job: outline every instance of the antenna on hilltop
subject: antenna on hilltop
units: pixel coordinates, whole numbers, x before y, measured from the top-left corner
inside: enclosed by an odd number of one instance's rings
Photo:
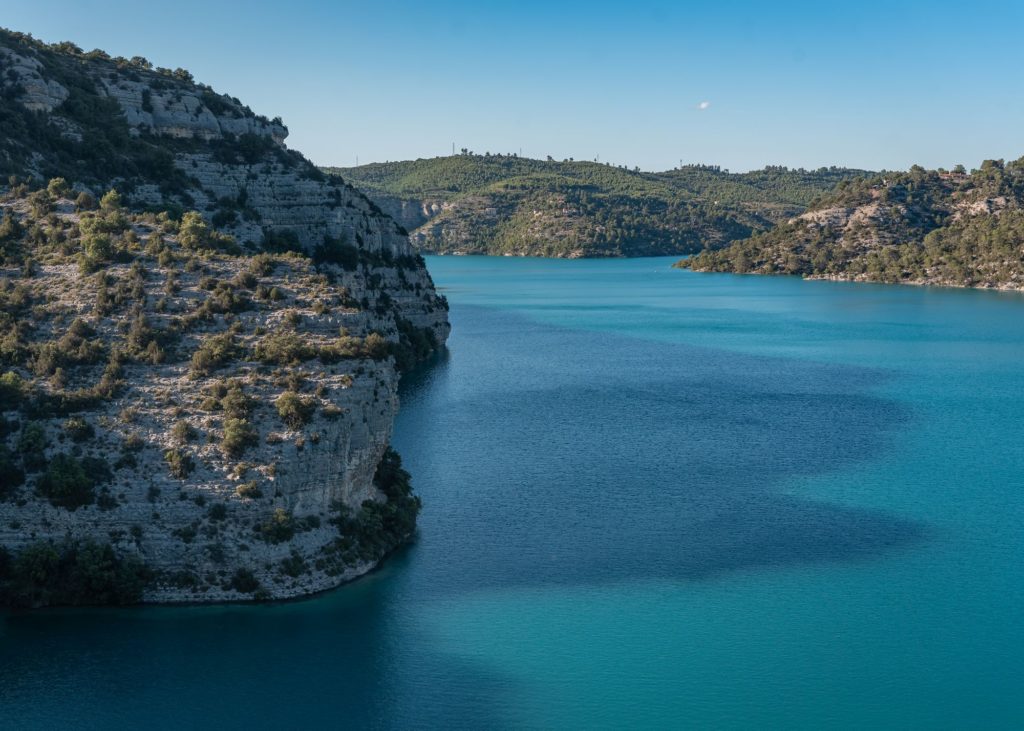
[[[455,156],[455,144],[456,143],[452,142],[452,156]]]

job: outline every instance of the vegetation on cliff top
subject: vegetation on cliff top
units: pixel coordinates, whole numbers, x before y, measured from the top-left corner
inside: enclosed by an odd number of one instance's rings
[[[403,219],[414,228],[412,239],[422,250],[447,253],[537,254],[555,256],[629,256],[695,252],[719,246],[767,228],[777,221],[799,212],[838,183],[864,172],[831,167],[812,171],[771,167],[739,175],[711,166],[691,165],[658,174],[588,161],[527,159],[514,155],[466,153],[449,157],[366,165],[355,168],[327,168],[363,190],[383,208],[396,216],[395,199],[421,210],[424,205],[439,207],[435,216]]]
[[[9,505],[48,504],[51,511],[120,510],[161,465],[172,479],[184,481],[195,473],[249,476],[234,498],[254,516],[284,540],[319,523],[315,515],[300,519],[282,508],[272,486],[278,458],[271,450],[290,439],[299,450],[319,439],[318,425],[345,413],[335,402],[371,362],[393,356],[409,364],[436,343],[419,342],[423,334],[403,323],[407,336],[391,344],[377,332],[355,335],[333,323],[349,320],[363,308],[336,282],[344,268],[297,252],[249,253],[192,214],[130,212],[115,193],[75,204],[66,181],[58,178],[39,188],[15,180],[0,198],[0,500]],[[41,541],[0,556],[0,604],[120,603],[138,600],[144,585],[178,580],[144,568],[132,549],[144,540],[141,526],[137,537],[122,535],[109,545],[90,541],[56,545]],[[329,550],[337,574],[350,562],[382,553],[410,535],[418,502],[404,489],[396,454],[387,454],[378,471],[378,486],[393,505],[365,506],[355,521],[339,523],[359,550],[341,557]],[[220,502],[211,508],[205,522],[175,532],[186,543],[205,537],[225,541],[226,506]],[[220,577],[228,587],[252,586],[237,577]],[[158,491],[147,499],[157,508],[164,498]]]
[[[98,49],[87,53],[71,43],[44,44],[28,35],[0,28],[0,44],[39,64],[42,79],[57,82],[69,93],[53,115],[25,106],[20,100],[26,90],[7,58],[0,56],[0,178],[32,172],[42,178],[59,176],[87,185],[107,185],[116,178],[124,190],[140,183],[157,183],[164,195],[187,195],[188,176],[174,164],[174,153],[201,147],[195,140],[173,140],[147,133],[133,132],[117,101],[98,89],[96,74],[147,82],[154,88],[180,92],[198,87],[209,104],[239,117],[249,116],[269,125],[267,118],[258,117],[236,99],[215,93],[211,88],[195,83],[188,71],[155,68],[143,57],[113,58]],[[267,138],[250,135],[235,141],[239,149],[255,146],[262,152],[279,152],[282,162],[291,165],[303,163],[301,155],[284,150]],[[227,155],[228,145],[216,145]]]
[[[367,200],[281,144],[284,127],[197,83],[184,70],[154,69],[144,58],[121,59],[0,29],[0,173],[0,302],[0,542],[0,604],[124,603],[157,589],[163,596],[200,598],[207,592],[268,596],[271,582],[307,591],[318,551],[343,535],[317,513],[302,514],[280,483],[299,454],[316,451],[325,433],[360,433],[392,403],[393,375],[387,360],[406,368],[438,347],[433,328],[408,321],[445,304],[424,281],[420,256],[392,254],[395,225]],[[291,196],[313,192],[301,223],[265,225],[252,195],[268,175],[286,180]],[[293,551],[287,566],[263,562],[251,545],[265,525],[273,537],[323,531]],[[148,570],[142,560],[184,556],[197,570]],[[332,236],[306,224],[322,207],[324,220],[352,223]],[[381,546],[398,535],[382,524]],[[335,575],[354,566],[335,556]],[[261,205],[288,207],[293,201],[265,200]],[[236,223],[257,236],[235,237]],[[367,235],[385,239],[371,251]]]

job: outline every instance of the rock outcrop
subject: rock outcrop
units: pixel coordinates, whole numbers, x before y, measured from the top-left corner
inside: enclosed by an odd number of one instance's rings
[[[406,496],[380,481],[398,401],[398,369],[443,346],[448,334],[447,307],[401,227],[362,194],[285,147],[286,126],[255,114],[237,100],[194,83],[186,71],[153,70],[144,59],[115,59],[66,44],[50,47],[20,35],[0,31],[0,169],[30,182],[9,190],[0,209],[0,221],[8,221],[3,265],[4,325],[17,346],[4,350],[1,372],[22,390],[19,404],[10,406],[0,461],[25,478],[0,496],[0,545],[15,555],[34,545],[89,541],[112,545],[117,557],[138,559],[151,573],[141,597],[149,602],[296,597],[336,585],[369,569],[409,532],[391,513]],[[91,499],[69,508],[47,491],[47,464],[58,458],[103,460],[113,472],[96,478]],[[230,341],[229,355],[212,369],[196,368],[195,356]],[[66,347],[92,348],[97,358],[41,359]],[[89,204],[113,186],[121,195],[93,213]],[[39,439],[35,457],[19,451],[28,429]],[[137,353],[139,321],[151,335],[148,354]],[[90,437],[79,443],[66,437],[69,420]],[[61,190],[58,182],[33,194],[30,189],[60,176],[75,190]],[[280,405],[284,395],[294,399],[295,417]],[[244,408],[219,406],[230,392]],[[230,448],[230,434],[241,429],[240,449]],[[402,525],[402,536],[372,527]],[[85,391],[101,393],[95,400],[74,400]]]

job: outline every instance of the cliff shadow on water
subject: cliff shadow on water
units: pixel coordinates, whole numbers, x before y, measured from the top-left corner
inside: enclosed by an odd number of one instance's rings
[[[258,604],[129,607],[125,608],[58,608],[0,613],[0,727],[22,729],[144,727],[155,729],[269,727],[294,728],[385,728],[502,727],[493,708],[517,690],[509,679],[451,657],[431,653],[427,663],[420,647],[399,641],[405,635],[406,611],[393,592],[388,566],[351,585],[304,600]],[[474,694],[438,692],[438,688],[475,688]],[[429,683],[420,676],[421,667],[430,667]]]
[[[913,417],[905,406],[877,395],[876,388],[893,376],[884,370],[772,357],[547,325],[506,311],[458,304],[452,308],[453,336],[448,354],[403,378],[396,441],[424,501],[418,545],[408,554],[409,572],[402,577],[427,593],[521,585],[588,584],[639,579],[707,580],[735,571],[872,560],[926,539],[926,526],[903,517],[787,493],[797,479],[840,472],[876,458],[888,449],[891,435]]]
[[[512,674],[452,653],[430,633],[430,613],[469,593],[642,581],[706,582],[736,574],[877,561],[927,539],[928,527],[901,517],[787,494],[789,481],[849,469],[886,453],[892,433],[914,416],[904,407],[874,394],[890,375],[883,371],[773,358],[546,325],[503,310],[456,305],[450,349],[403,376],[395,442],[424,502],[417,539],[370,576],[306,601],[260,605],[70,609],[0,615],[0,705],[24,728],[52,728],[72,718],[97,721],[95,727],[144,718],[171,729],[201,717],[203,726],[344,724],[354,727],[502,727],[524,691]],[[69,699],[59,704],[39,702],[41,697]]]

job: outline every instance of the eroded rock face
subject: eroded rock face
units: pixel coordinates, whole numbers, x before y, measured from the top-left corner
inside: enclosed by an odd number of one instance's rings
[[[377,332],[397,347],[411,335],[442,348],[448,335],[447,306],[400,226],[355,189],[323,174],[283,144],[288,131],[280,121],[259,117],[235,100],[188,81],[106,59],[87,60],[0,36],[0,60],[16,104],[47,114],[50,125],[72,139],[89,139],[91,122],[62,107],[70,92],[55,78],[72,73],[79,89],[91,87],[97,97],[116,101],[130,138],[173,160],[174,184],[139,165],[140,174],[105,181],[69,179],[76,188],[98,195],[109,185],[119,186],[128,205],[194,209],[252,254],[270,245],[312,254],[327,243],[344,259],[323,264],[331,285],[313,296],[305,279],[316,276],[313,263],[283,265],[264,283],[285,293],[281,303],[232,316],[216,315],[204,329],[188,334],[170,362],[124,366],[125,389],[114,401],[82,415],[97,430],[97,449],[114,460],[125,439],[139,440],[138,466],[116,470],[109,488],[114,504],[59,508],[34,494],[31,475],[17,500],[0,501],[0,545],[16,551],[37,540],[90,539],[112,543],[119,554],[137,556],[162,576],[145,591],[149,601],[205,601],[252,598],[253,593],[230,585],[230,577],[240,569],[256,577],[262,597],[294,597],[334,586],[371,568],[375,560],[324,558],[339,536],[338,513],[356,514],[365,501],[387,500],[373,484],[374,473],[388,445],[398,404],[396,359],[346,357],[336,365],[314,361],[301,365],[307,394],[317,392],[315,416],[299,430],[281,425],[273,406],[282,386],[249,354],[214,375],[199,377],[189,373],[189,348],[239,322],[251,348],[259,333],[280,331],[285,304],[301,317],[304,336],[326,340],[342,333],[357,339]],[[197,408],[213,380],[239,379],[256,403],[251,418],[260,440],[239,459],[226,459],[214,442],[178,445],[194,459],[195,469],[183,479],[170,475],[162,453],[174,446],[170,429],[183,419],[200,434],[218,438],[225,426],[223,417]],[[95,313],[96,286],[71,264],[42,262],[32,282],[62,314],[32,337],[57,338],[72,312],[94,325],[103,337],[115,343],[126,326]],[[259,539],[256,529],[280,509],[296,527],[291,536],[278,542]],[[199,275],[180,274],[177,309],[179,315],[193,306],[186,295],[201,291]],[[141,303],[146,310],[162,297],[160,267],[149,259],[153,272]],[[246,267],[245,257],[208,263],[224,281]],[[50,456],[64,450],[57,420],[46,421]],[[35,156],[32,170],[59,170],[60,159]],[[345,303],[317,313],[310,310],[313,300],[332,298]],[[260,497],[242,496],[239,485],[257,481]],[[143,227],[137,232],[144,242],[157,241],[161,232]],[[64,218],[75,216],[70,199],[61,203]],[[158,326],[170,315],[146,311]],[[113,277],[125,275],[126,264],[111,266]],[[293,576],[280,568],[287,558],[296,569]],[[129,423],[118,418],[127,408],[134,415]],[[217,518],[209,513],[214,504],[225,506]],[[28,381],[34,377],[28,370],[15,368]],[[173,234],[162,246],[177,247]]]
[[[379,194],[374,197],[374,202],[386,213],[407,231],[412,232],[425,224],[439,214],[451,207],[451,203],[440,200],[415,200]]]
[[[283,123],[262,121],[244,110],[240,104],[210,91],[172,85],[165,86],[148,76],[135,80],[120,75],[115,77],[105,76],[97,79],[105,95],[115,99],[121,107],[130,126],[136,134],[146,131],[175,138],[209,140],[222,139],[227,135],[253,134],[272,138],[276,143],[283,143],[288,133]]]
[[[69,94],[68,90],[55,80],[46,79],[43,75],[43,66],[41,62],[30,56],[20,54],[11,49],[0,47],[0,59],[7,74],[0,82],[5,90],[20,87],[19,102],[31,111],[51,112],[68,98]]]
[[[128,363],[123,370],[124,389],[113,399],[74,414],[95,435],[72,446],[62,418],[33,418],[46,429],[44,464],[69,451],[102,458],[108,465],[132,455],[101,488],[104,499],[69,510],[24,490],[0,504],[0,544],[16,551],[36,541],[88,537],[113,541],[120,552],[135,555],[168,580],[154,582],[145,598],[156,600],[239,598],[238,592],[224,589],[223,582],[241,568],[252,572],[267,596],[286,597],[322,589],[365,571],[372,562],[344,562],[328,555],[340,532],[332,521],[342,512],[357,514],[364,501],[384,499],[372,483],[376,466],[388,444],[398,403],[396,375],[391,361],[349,357],[332,364],[314,361],[293,364],[286,371],[303,377],[302,397],[312,405],[309,420],[299,428],[283,423],[274,406],[281,393],[282,370],[263,366],[249,355],[264,333],[294,331],[311,343],[330,344],[341,328],[357,336],[377,328],[358,308],[333,306],[330,312],[316,312],[333,297],[306,261],[283,258],[252,287],[277,287],[282,293],[277,303],[255,304],[227,320],[217,317],[186,330],[158,364]],[[33,333],[33,342],[46,342],[63,335],[69,317],[88,322],[101,342],[117,342],[125,311],[96,314],[97,279],[82,277],[75,266],[43,265],[25,284],[35,296],[47,298],[47,317]],[[204,297],[202,280],[230,281],[246,270],[246,259],[208,260],[201,271],[189,273],[172,264],[150,268],[142,284],[145,301],[164,300],[159,312],[148,312],[146,321],[157,332],[170,332],[176,320],[192,311],[191,302]],[[228,415],[210,399],[223,383],[235,384],[250,402],[246,418],[259,437],[238,456],[225,455],[221,439]],[[196,375],[188,357],[211,335],[225,332],[228,321],[236,325],[239,360],[207,374]],[[257,529],[283,510],[296,535],[285,541],[271,542]],[[179,450],[195,465],[185,478],[175,477],[166,465],[166,450]],[[297,576],[281,575],[281,561],[297,556],[308,568]],[[85,385],[95,381],[102,365],[72,370],[70,376]],[[109,267],[106,274],[114,284],[134,276],[128,264]],[[188,424],[192,436],[185,441],[173,435],[177,424]],[[214,505],[223,505],[224,515],[211,518]],[[167,279],[173,280],[177,292],[167,296]],[[54,389],[41,383],[36,388],[52,394]]]

